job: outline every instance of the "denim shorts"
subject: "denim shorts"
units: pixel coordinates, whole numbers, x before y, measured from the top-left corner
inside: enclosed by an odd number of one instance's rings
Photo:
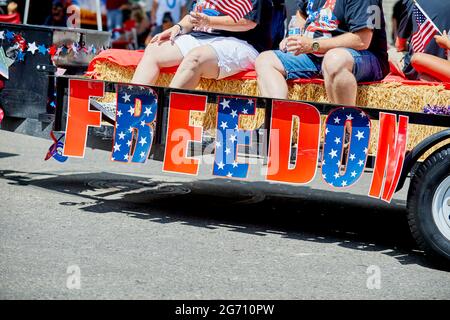
[[[279,50],[274,51],[274,52],[283,65],[286,72],[286,80],[297,79],[305,79],[322,78],[322,64],[323,58],[312,54],[303,54],[296,56],[290,53],[286,53]],[[366,50],[362,51],[358,51],[353,49],[348,49],[354,60],[353,74],[358,82],[366,82],[379,81],[384,78],[380,63],[376,56],[371,52]]]

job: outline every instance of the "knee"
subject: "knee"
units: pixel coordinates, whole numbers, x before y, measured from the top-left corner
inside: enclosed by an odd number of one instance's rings
[[[347,50],[338,48],[340,49],[335,49],[328,51],[325,55],[322,63],[322,67],[323,73],[325,77],[333,79],[341,73],[352,72],[354,63],[354,60],[350,53]]]
[[[159,56],[158,53],[158,45],[154,43],[148,44],[144,52],[143,60],[150,61],[156,63],[158,63],[158,61],[157,57]]]
[[[420,67],[423,63],[423,62],[426,58],[426,54],[422,53],[414,53],[414,54],[411,58],[411,63],[414,68]]]
[[[179,68],[181,72],[182,71],[191,71],[195,72],[198,71],[201,65],[202,61],[202,50],[194,49],[186,55],[186,56],[183,60]]]
[[[274,68],[273,64],[274,54],[272,51],[265,51],[260,54],[257,58],[255,62],[255,69],[258,75],[260,75],[264,69],[270,68]]]
[[[270,51],[267,51],[260,53],[255,62],[255,69],[257,70],[267,65],[267,64],[270,60],[271,53]]]

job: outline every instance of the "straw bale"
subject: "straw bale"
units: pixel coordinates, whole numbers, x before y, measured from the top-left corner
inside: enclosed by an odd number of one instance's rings
[[[360,86],[358,90],[357,105],[381,109],[422,112],[425,105],[429,104],[436,105],[450,105],[450,90],[446,90],[443,86],[406,86],[399,83],[384,83],[367,86]],[[257,96],[258,92],[256,80],[222,80],[218,81],[202,79],[197,90],[230,94],[237,94]],[[311,101],[323,103],[329,103],[324,86],[316,84],[289,84],[289,99],[296,100]],[[109,62],[96,63],[95,69],[98,79],[126,83],[130,82],[134,72],[133,68],[122,67]],[[197,112],[192,112],[191,123],[198,126],[203,126],[205,131],[211,130],[216,127],[216,118],[217,106],[208,104],[205,113]],[[408,149],[411,149],[428,136],[442,130],[443,128],[428,126],[410,125],[408,141]],[[264,122],[264,109],[257,109],[256,117],[241,117],[240,122],[241,127],[248,130],[252,130],[261,127]],[[378,121],[372,121],[372,132],[370,144],[370,153],[375,153],[378,136]],[[173,74],[161,74],[157,86],[169,86]],[[107,96],[106,100],[112,101],[113,96]],[[295,124],[294,131],[299,127]],[[324,123],[325,117],[322,117]]]

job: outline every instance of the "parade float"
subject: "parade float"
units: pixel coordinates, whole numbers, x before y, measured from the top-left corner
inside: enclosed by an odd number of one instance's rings
[[[389,110],[416,112],[433,112],[441,106],[450,106],[450,83],[444,83],[413,81],[407,80],[398,75],[390,75],[379,83],[360,84],[358,91],[357,105]],[[142,56],[144,51],[132,51],[112,49],[103,52],[93,59],[89,67],[88,76],[94,79],[125,83],[129,83]],[[202,91],[257,96],[258,92],[255,71],[250,71],[220,81],[202,79],[197,89]],[[299,80],[290,82],[289,99],[294,100],[312,101],[322,103],[329,103],[323,82],[320,78],[315,80]],[[425,138],[440,131],[441,128],[430,125],[425,126],[411,125],[408,140],[408,149],[410,150]],[[210,106],[204,115],[194,114],[192,119],[196,125],[202,125],[206,130],[216,128],[214,107]],[[245,121],[245,128],[250,129],[256,129],[262,126],[265,118],[264,110],[259,110],[254,119]],[[158,81],[157,86],[168,86],[177,68],[164,69]],[[376,128],[370,146],[370,152],[374,152]],[[111,97],[103,100],[111,102]]]
[[[20,25],[0,24],[0,59],[4,85],[0,98],[4,114],[2,129],[38,136],[48,136],[53,140],[49,149],[45,151],[45,159],[65,162],[72,158],[83,158],[88,147],[108,151],[112,162],[144,165],[150,159],[163,161],[163,172],[197,176],[201,165],[210,165],[210,177],[233,181],[249,181],[249,172],[256,169],[247,162],[250,154],[261,158],[262,180],[268,183],[309,186],[316,177],[320,177],[324,187],[337,192],[343,192],[358,184],[362,175],[371,175],[371,182],[366,195],[390,203],[395,193],[408,185],[407,205],[411,230],[420,247],[435,259],[450,261],[450,117],[447,112],[450,101],[450,83],[412,82],[393,75],[378,83],[361,84],[358,91],[357,106],[329,105],[322,80],[291,81],[289,100],[277,100],[259,96],[254,72],[242,73],[225,80],[203,80],[194,91],[168,88],[176,68],[164,70],[155,86],[138,86],[130,83],[134,71],[142,56],[142,51],[109,50],[105,44],[105,34],[100,31],[73,30]],[[200,160],[208,146],[214,164],[202,164]],[[75,66],[76,72],[61,72]],[[86,68],[82,74],[78,72],[81,65]]]

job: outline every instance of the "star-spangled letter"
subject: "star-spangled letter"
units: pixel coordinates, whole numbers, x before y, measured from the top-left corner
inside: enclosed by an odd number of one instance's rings
[[[352,185],[357,181],[364,171],[367,155],[365,152],[369,146],[370,130],[370,119],[364,112],[356,108],[341,108],[333,111],[328,117],[326,123],[326,132],[323,155],[322,170],[323,178],[329,185],[337,188],[348,187]],[[349,148],[345,154],[346,160],[344,157],[342,148],[340,143],[345,143],[350,143]],[[350,123],[352,137],[345,133],[346,123]],[[341,166],[345,164],[345,172],[341,173]]]
[[[239,121],[240,115],[254,115],[256,109],[254,100],[240,98],[226,97],[220,97],[219,100],[217,128],[216,145],[215,160],[213,170],[213,175],[231,178],[246,178],[247,176],[249,165],[245,163],[239,163],[237,160],[237,145],[249,145],[251,141],[251,132],[239,129]]]
[[[151,149],[153,138],[153,130],[150,124],[156,121],[157,101],[157,95],[151,91],[147,90],[143,91],[137,86],[129,86],[119,85],[117,93],[119,98],[117,107],[116,128],[112,157],[113,161],[124,162],[145,163]],[[132,140],[136,141],[133,154],[131,154],[132,144]],[[135,111],[140,105],[139,116],[136,116]],[[125,128],[119,131],[117,127]]]

